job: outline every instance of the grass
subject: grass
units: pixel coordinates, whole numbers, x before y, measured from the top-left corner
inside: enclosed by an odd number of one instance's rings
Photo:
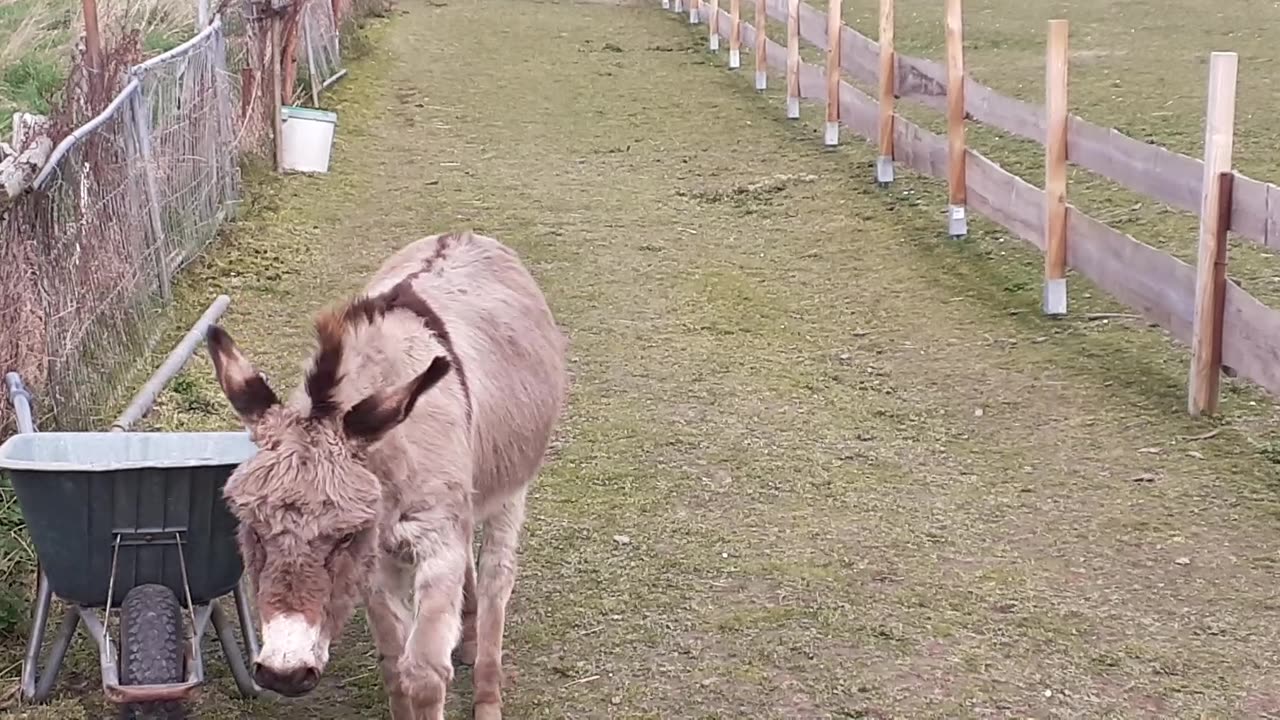
[[[652,5],[480,0],[416,6],[382,26],[334,100],[341,122],[331,175],[280,179],[254,172],[245,219],[179,282],[177,314],[189,322],[220,291],[234,297],[226,326],[279,386],[296,381],[316,309],[352,291],[396,246],[437,229],[472,227],[510,241],[535,271],[570,338],[574,386],[569,410],[533,499],[507,638],[508,716],[654,718],[1260,717],[1280,713],[1275,533],[1280,514],[1274,404],[1247,385],[1229,381],[1221,418],[1196,422],[1185,416],[1186,353],[1143,323],[1086,316],[1120,309],[1081,280],[1073,281],[1073,316],[1053,322],[1038,315],[1039,256],[980,219],[964,243],[943,238],[941,184],[904,173],[888,192],[869,182],[874,152],[858,142],[823,150],[817,108],[788,124],[776,88],[761,96],[702,49],[705,37]],[[240,703],[222,674],[206,689],[199,717],[297,720],[387,717],[366,631],[358,622],[340,644],[319,695],[299,702]],[[161,398],[149,428],[222,429],[235,426],[202,354]],[[60,697],[98,718],[93,659],[81,651]],[[460,672],[450,717],[464,717],[470,679]],[[1210,39],[1181,36],[1187,54]]]
[[[63,89],[75,39],[82,34],[83,22],[79,4],[73,0],[0,0],[0,133],[8,133],[13,113],[20,111],[43,113],[49,112],[50,103]],[[194,0],[107,0],[99,4],[99,21],[106,38],[116,37],[125,30],[138,30],[141,34],[144,50],[150,53],[162,52],[179,44],[194,32],[196,6]]]

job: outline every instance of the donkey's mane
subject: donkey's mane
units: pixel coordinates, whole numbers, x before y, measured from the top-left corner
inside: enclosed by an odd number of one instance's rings
[[[341,306],[324,312],[317,317],[315,324],[318,346],[310,369],[305,377],[305,390],[311,401],[310,418],[321,419],[333,416],[339,409],[335,396],[336,389],[343,378],[339,370],[344,352],[344,337],[347,330],[358,323],[373,324],[394,310],[406,310],[420,317],[426,328],[436,337],[459,380],[465,401],[468,421],[471,413],[471,397],[466,377],[445,324],[440,316],[412,286],[413,281],[420,275],[431,270],[435,262],[443,258],[444,251],[452,237],[442,237],[435,254],[424,267],[404,278],[389,290],[374,296],[362,295]]]

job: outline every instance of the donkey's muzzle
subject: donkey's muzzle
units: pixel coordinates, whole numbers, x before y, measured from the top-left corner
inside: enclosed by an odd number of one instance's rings
[[[262,687],[287,697],[299,697],[311,691],[318,685],[320,678],[320,672],[317,668],[306,666],[277,671],[256,661],[253,666],[253,676],[256,683]]]

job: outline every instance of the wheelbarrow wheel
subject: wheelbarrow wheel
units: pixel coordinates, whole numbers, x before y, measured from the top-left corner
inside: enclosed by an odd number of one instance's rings
[[[122,685],[142,685],[177,683],[185,681],[184,625],[181,606],[173,592],[163,585],[148,584],[135,587],[125,596],[120,613],[120,638],[121,652],[120,673]],[[188,717],[182,702],[130,703],[121,706],[121,720],[184,720]]]

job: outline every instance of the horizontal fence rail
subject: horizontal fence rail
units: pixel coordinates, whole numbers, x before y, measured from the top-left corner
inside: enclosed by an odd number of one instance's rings
[[[1050,195],[964,145],[963,125],[968,118],[1044,144],[1051,141],[1047,109],[1003,96],[963,75],[958,29],[958,0],[949,0],[948,65],[897,54],[799,0],[763,0],[765,17],[788,24],[787,47],[761,35],[758,28],[709,1],[689,5],[689,22],[709,24],[710,50],[718,48],[720,38],[735,38],[764,56],[757,64],[786,76],[788,118],[799,117],[795,103],[802,99],[827,105],[827,116],[880,148],[875,175],[882,185],[891,182],[893,162],[922,174],[950,181],[952,202],[985,216],[1043,252],[1066,257],[1046,261],[1046,314],[1065,313],[1065,288],[1060,302],[1050,302],[1049,283],[1060,283],[1065,264],[1193,350],[1193,370],[1189,373],[1188,410],[1194,415],[1216,411],[1218,374],[1226,368],[1280,397],[1280,314],[1225,277],[1225,260],[1218,244],[1228,229],[1263,247],[1280,248],[1280,188],[1230,171],[1228,154],[1224,173],[1206,172],[1206,162],[1148,144],[1065,113],[1065,99],[1055,103],[1069,152],[1048,155],[1047,178],[1054,162],[1071,162],[1175,208],[1202,215],[1200,263],[1196,267],[1114,229],[1065,202],[1065,191]],[[964,112],[950,116],[947,136],[937,135],[892,112],[893,95],[945,111],[958,100]],[[801,61],[797,52],[800,39],[828,52],[828,65],[880,89],[881,102],[840,78],[830,78],[825,67]],[[1234,83],[1234,54],[1214,53],[1213,84]],[[1061,236],[1050,240],[1050,205],[1063,207]],[[886,17],[892,23],[892,0],[882,0],[881,31]],[[1219,79],[1218,61],[1230,59],[1230,80]],[[839,48],[831,48],[829,20],[840,36]],[[949,84],[949,76],[964,80]]]
[[[1135,192],[1189,213],[1200,212],[1204,161],[1129,136],[1072,115],[1068,119],[1069,162],[1111,180]],[[1230,230],[1253,243],[1280,252],[1280,186],[1234,173]],[[965,111],[973,120],[1038,143],[1046,142],[1046,119],[1045,108],[1003,95],[967,76],[964,82]],[[896,53],[893,72],[895,96],[945,112],[948,85],[947,70],[943,63]],[[840,29],[840,68],[858,81],[874,84],[879,83],[879,44],[843,24]],[[826,14],[803,2],[799,6],[799,37],[819,49],[828,50],[830,46]],[[788,13],[786,0],[767,0],[768,18],[786,23]]]

